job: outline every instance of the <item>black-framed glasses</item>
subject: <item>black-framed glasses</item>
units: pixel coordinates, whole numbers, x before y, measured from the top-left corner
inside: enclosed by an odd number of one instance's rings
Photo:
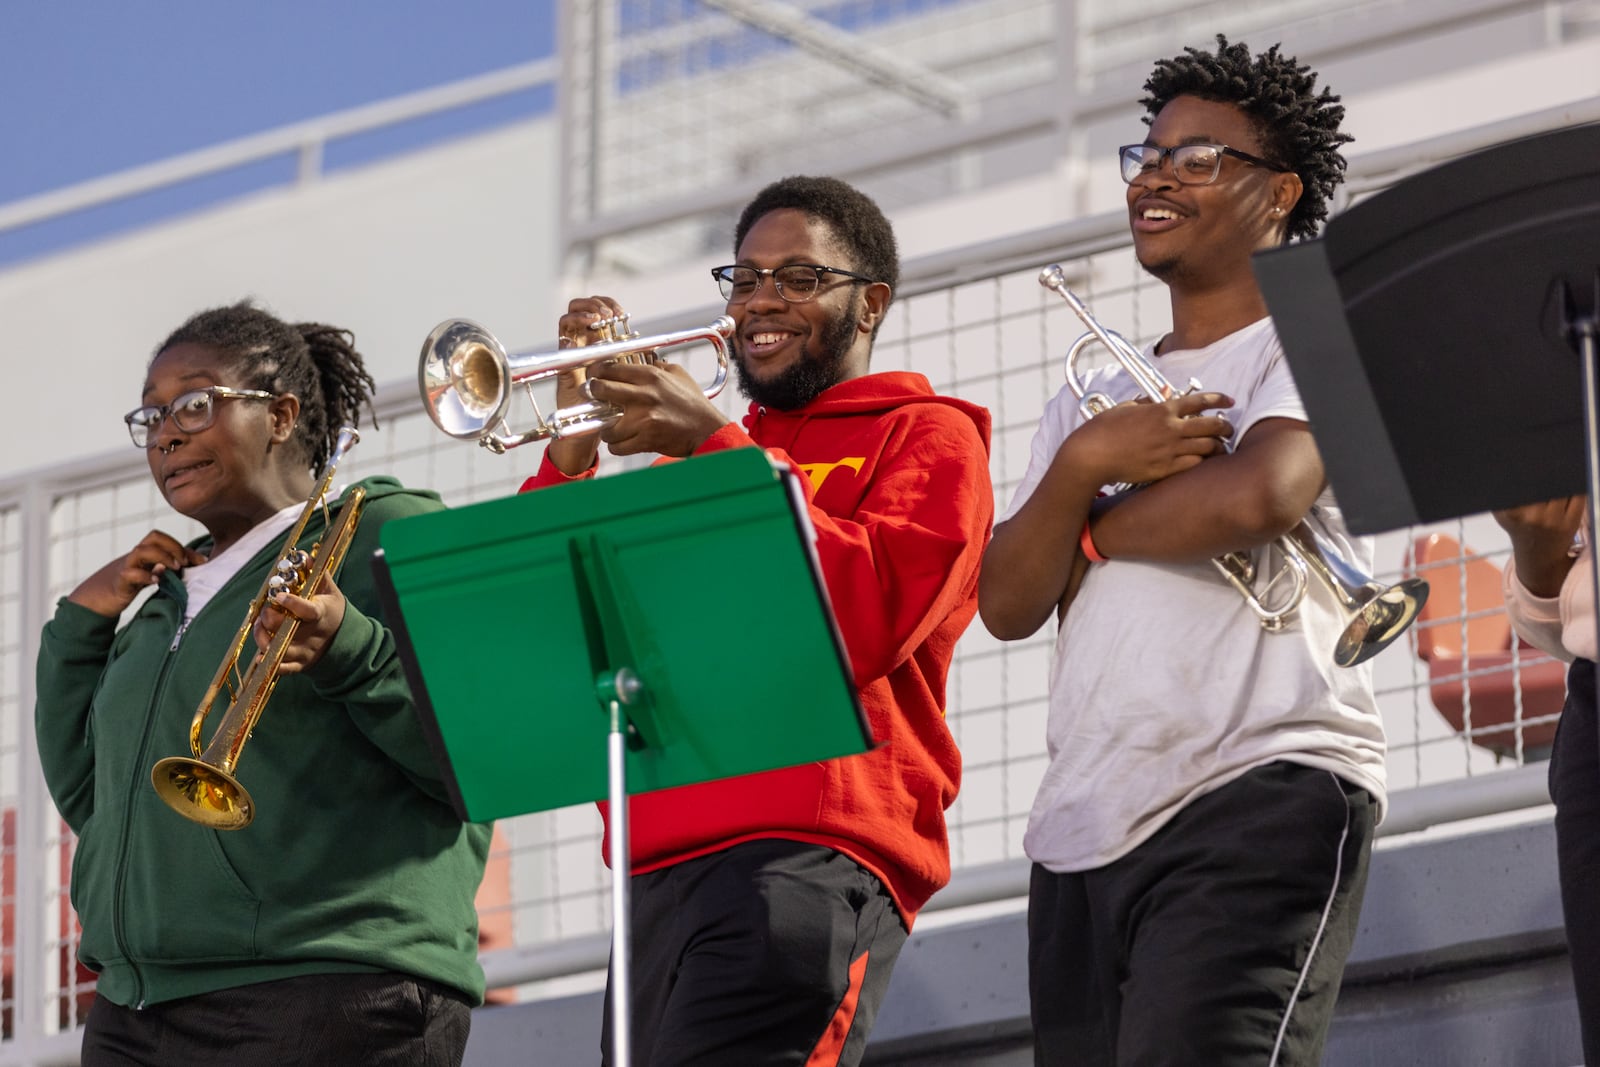
[[[1202,143],[1188,143],[1164,148],[1147,144],[1122,146],[1119,150],[1122,179],[1131,185],[1142,176],[1158,170],[1164,158],[1170,157],[1174,176],[1180,184],[1203,185],[1214,182],[1219,175],[1223,156],[1230,156],[1252,165],[1283,174],[1287,169],[1256,156],[1220,144]]]
[[[274,400],[278,394],[257,390],[241,390],[218,385],[185,392],[165,405],[140,407],[124,416],[134,446],[148,449],[154,441],[163,422],[170,417],[179,430],[185,433],[197,433],[211,426],[215,421],[216,401],[226,399],[249,399]]]
[[[852,271],[817,264],[793,263],[770,269],[736,265],[713,268],[711,272],[719,285],[722,296],[730,304],[741,304],[751,299],[759,288],[763,276],[771,275],[778,295],[790,303],[802,303],[814,300],[821,291],[823,274],[837,274],[869,285],[876,280]]]

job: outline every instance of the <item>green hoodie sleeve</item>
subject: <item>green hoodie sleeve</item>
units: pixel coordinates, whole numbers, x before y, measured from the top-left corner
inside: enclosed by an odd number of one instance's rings
[[[117,618],[103,616],[63,598],[58,604],[56,614],[43,630],[36,670],[35,734],[46,784],[61,815],[76,834],[93,812],[95,760],[90,733],[90,713],[94,695],[104,669],[115,633]]]
[[[376,494],[365,506],[352,544],[337,581],[347,600],[345,618],[321,658],[305,673],[321,697],[343,705],[359,730],[427,794],[448,804],[448,794],[421,728],[393,635],[382,619],[371,564],[382,524],[393,519],[440,510],[444,507],[435,494],[413,491]]]

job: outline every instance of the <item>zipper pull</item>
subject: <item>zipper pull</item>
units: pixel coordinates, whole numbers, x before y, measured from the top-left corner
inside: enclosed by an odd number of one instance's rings
[[[169,652],[174,652],[178,649],[180,641],[189,625],[190,620],[183,620],[176,630],[169,646]]]

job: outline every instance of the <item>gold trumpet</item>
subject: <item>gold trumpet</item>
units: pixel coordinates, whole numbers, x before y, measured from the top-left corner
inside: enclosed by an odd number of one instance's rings
[[[367,491],[358,487],[349,491],[337,520],[308,551],[296,547],[312,515],[327,508],[326,498],[338,463],[360,437],[354,427],[342,426],[320,480],[290,533],[277,561],[252,602],[244,620],[191,722],[190,733],[192,757],[178,756],[163,758],[152,767],[151,778],[157,794],[179,814],[216,830],[239,830],[254,820],[255,807],[248,791],[234,776],[242,751],[275,687],[286,652],[300,621],[287,615],[266,648],[253,655],[241,678],[238,660],[267,601],[282,590],[299,596],[315,590],[325,576],[335,575],[349,547]],[[229,705],[208,746],[201,747],[202,726],[223,689],[229,690]]]
[[[496,455],[531,441],[571,437],[596,431],[622,414],[617,407],[594,400],[553,411],[548,417],[541,413],[531,387],[566,370],[645,355],[657,349],[704,341],[714,346],[718,364],[713,380],[701,388],[707,399],[717,396],[726,382],[728,370],[728,343],[735,327],[732,318],[723,315],[706,327],[644,337],[628,334],[624,319],[619,332],[614,324],[601,333],[606,343],[545,353],[509,353],[489,331],[469,319],[452,319],[437,325],[424,342],[419,367],[419,387],[426,410],[437,426],[452,437],[476,440]],[[506,420],[513,385],[523,385],[537,421],[532,429],[512,434]]]
[[[1416,617],[1428,597],[1428,582],[1414,577],[1385,587],[1343,559],[1329,540],[1304,520],[1271,544],[1285,564],[1256,591],[1257,569],[1251,552],[1235,551],[1211,559],[1221,576],[1240,593],[1266,632],[1281,632],[1294,617],[1313,577],[1331,591],[1345,622],[1331,657],[1337,666],[1350,667],[1370,659],[1400,636]],[[1105,393],[1087,393],[1077,373],[1077,359],[1095,342],[1104,346],[1145,397],[1158,402],[1199,390],[1199,383],[1191,379],[1181,394],[1141,352],[1118,333],[1105,329],[1067,285],[1062,267],[1052,264],[1041,272],[1038,283],[1061,296],[1089,329],[1068,348],[1066,378],[1085,418],[1093,418],[1116,403]]]

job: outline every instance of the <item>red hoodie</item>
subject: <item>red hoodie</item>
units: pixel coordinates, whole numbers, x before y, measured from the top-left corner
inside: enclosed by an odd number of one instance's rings
[[[752,405],[742,430],[730,422],[710,437],[697,452],[758,445],[803,473],[821,566],[876,748],[864,754],[631,797],[632,873],[643,873],[759,838],[779,838],[819,844],[842,852],[875,873],[891,891],[908,926],[927,899],[950,879],[945,813],[959,787],[961,758],[944,719],[946,678],[956,642],[975,615],[978,565],[994,519],[989,464],[990,413],[976,404],[935,394],[924,375],[889,371],[844,381],[799,410],[779,412]],[[546,459],[523,491],[570,481]]]

